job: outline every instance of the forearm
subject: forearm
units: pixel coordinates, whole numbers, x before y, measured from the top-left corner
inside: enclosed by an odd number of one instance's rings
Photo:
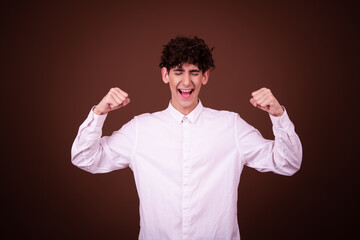
[[[275,138],[274,146],[273,151],[274,151],[273,155],[275,164],[276,164],[278,173],[284,175],[292,175],[297,172],[300,168],[302,160],[302,146],[299,137],[296,133],[294,124],[290,120],[288,116],[286,110],[281,117],[275,117],[270,115],[273,125],[273,131]]]
[[[238,117],[237,130],[237,137],[239,145],[239,150],[244,160],[244,164],[261,172],[267,172],[271,171],[278,174],[285,175],[293,175],[300,168],[302,156],[302,149],[300,140],[294,130],[294,126],[288,117],[285,109],[285,111],[281,117],[275,117],[270,115],[273,125],[273,131],[275,136],[275,140],[268,140],[263,138],[259,131],[251,126]]]
[[[93,173],[104,173],[123,168],[129,166],[136,144],[136,133],[135,120],[130,121],[124,125],[120,130],[116,131],[110,136],[101,137],[103,124],[107,115],[97,115],[91,111],[87,118],[81,126],[72,146],[72,163],[83,170]]]
[[[103,150],[101,143],[102,127],[106,117],[106,115],[98,115],[93,113],[93,107],[87,118],[81,125],[79,129],[78,133],[73,143],[71,151],[71,160],[74,165],[86,171],[94,173],[99,171],[95,169],[96,162],[100,161]]]

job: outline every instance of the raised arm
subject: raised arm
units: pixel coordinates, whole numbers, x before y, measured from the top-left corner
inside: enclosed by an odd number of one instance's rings
[[[273,132],[276,140],[268,140],[263,138],[259,131],[252,127],[239,117],[237,121],[237,138],[240,152],[242,154],[245,165],[256,169],[262,172],[272,171],[278,174],[285,175],[292,175],[300,169],[302,158],[302,146],[299,138],[295,131],[294,125],[291,121],[286,111],[279,103],[268,88],[262,88],[252,93],[252,97],[249,102],[254,106],[269,113],[273,126]]]
[[[110,136],[101,137],[102,133],[102,127],[108,112],[115,110],[127,105],[130,101],[127,93],[118,88],[112,88],[100,102],[99,104],[92,108],[86,120],[81,125],[72,146],[71,155],[72,163],[83,170],[93,173],[103,173],[127,167],[131,163],[131,159],[135,144],[136,134],[136,125],[134,119],[123,126],[120,130],[115,132]]]

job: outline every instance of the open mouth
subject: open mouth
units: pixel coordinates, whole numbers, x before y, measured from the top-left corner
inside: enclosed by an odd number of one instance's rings
[[[179,93],[184,97],[186,97],[184,98],[190,97],[194,90],[195,89],[178,89]]]

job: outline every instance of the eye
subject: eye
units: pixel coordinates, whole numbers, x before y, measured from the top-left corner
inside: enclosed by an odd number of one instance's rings
[[[191,74],[194,76],[198,76],[200,74],[197,72],[192,72]]]
[[[181,72],[175,72],[175,75],[181,75],[183,73]]]

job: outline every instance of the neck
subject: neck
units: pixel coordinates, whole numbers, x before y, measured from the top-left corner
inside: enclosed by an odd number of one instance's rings
[[[171,99],[171,103],[173,107],[181,113],[186,116],[187,115],[193,111],[195,109],[199,102],[199,100],[197,100],[195,104],[188,106],[181,106],[177,104],[172,100]]]

